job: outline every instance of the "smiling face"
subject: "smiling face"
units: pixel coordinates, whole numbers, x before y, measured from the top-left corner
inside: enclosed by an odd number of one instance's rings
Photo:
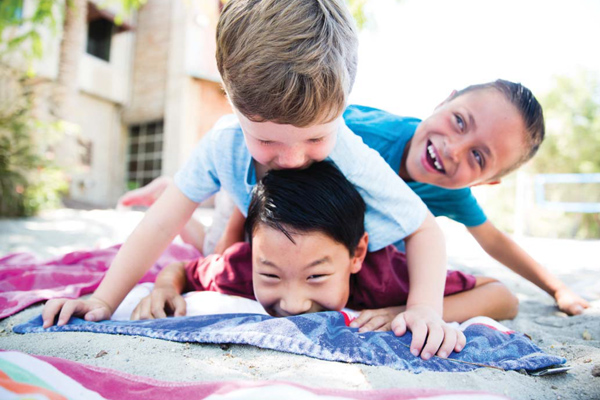
[[[399,175],[406,180],[412,180],[451,189],[461,188],[494,182],[497,175],[519,161],[524,153],[526,129],[522,118],[515,107],[497,90],[491,88],[468,92],[455,98],[451,98],[440,105],[431,116],[420,123],[409,145]]]
[[[254,291],[256,298],[270,315],[278,317],[330,310],[341,310],[348,302],[350,275],[359,271],[366,252],[368,239],[366,233],[362,238],[353,256],[351,256],[347,247],[321,232],[310,232],[292,234],[295,244],[282,232],[260,223],[252,239],[253,279]]]
[[[263,122],[253,122],[240,113],[236,111],[244,136],[246,144],[254,160],[263,167],[262,171],[272,169],[304,169],[314,162],[324,160],[331,152],[336,143],[337,133],[341,120],[341,116],[330,122],[300,128],[292,125],[279,124],[267,121]]]

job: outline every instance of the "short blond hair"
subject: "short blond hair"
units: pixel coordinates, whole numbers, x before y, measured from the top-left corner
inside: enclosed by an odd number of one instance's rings
[[[358,40],[353,19],[342,0],[229,0],[224,7],[217,28],[217,63],[226,91],[233,106],[250,120],[260,122],[266,121],[303,127],[332,121],[343,112],[353,85],[356,73]]]

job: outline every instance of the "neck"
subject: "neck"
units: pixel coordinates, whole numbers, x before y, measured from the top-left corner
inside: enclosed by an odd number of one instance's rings
[[[409,182],[413,181],[407,170],[406,165],[408,155],[412,139],[411,139],[405,145],[399,169],[398,174],[405,182]]]

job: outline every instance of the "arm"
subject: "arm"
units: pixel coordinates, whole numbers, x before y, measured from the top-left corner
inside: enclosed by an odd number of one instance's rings
[[[161,318],[166,318],[168,313],[175,316],[185,316],[186,312],[186,303],[181,295],[186,285],[187,281],[185,269],[185,263],[180,262],[171,264],[164,268],[158,275],[153,289],[151,294],[143,298],[133,311],[131,317],[132,320]]]
[[[223,235],[215,247],[214,253],[221,254],[228,248],[232,245],[238,242],[243,242],[245,238],[244,235],[244,226],[246,218],[244,216],[238,208],[234,206],[234,209],[226,226]]]
[[[476,316],[486,316],[496,320],[514,319],[518,312],[518,299],[501,283],[493,278],[483,277],[477,277],[475,287],[471,289],[445,296],[443,305],[444,309],[443,317],[444,321],[461,323]],[[376,331],[387,331],[391,329],[391,322],[397,315],[405,310],[406,306],[394,306],[378,309],[364,310],[349,326],[359,328],[359,332]]]
[[[117,202],[117,207],[145,206],[148,207],[152,206],[163,193],[169,185],[173,182],[172,178],[165,176],[160,176],[145,186],[125,193]],[[192,245],[203,254],[203,245],[205,233],[204,227],[197,219],[191,218],[179,234],[184,242]]]
[[[89,300],[66,300],[62,299],[52,300],[47,303],[43,311],[44,327],[51,326],[56,315],[59,315],[58,325],[64,325],[72,315],[83,316],[86,320],[95,321],[109,318],[127,294],[146,272],[188,221],[197,205],[186,197],[175,185],[171,184],[164,193],[146,213],[143,219],[120,249],[100,285]]]
[[[570,315],[580,314],[584,309],[589,307],[589,303],[573,292],[562,282],[531,257],[515,242],[508,236],[496,228],[489,220],[484,223],[475,227],[467,227],[469,231],[486,252],[492,257],[512,270],[533,283],[554,297],[560,309]]]
[[[461,351],[466,341],[462,333],[446,324],[442,319],[443,303],[443,297],[446,273],[446,256],[444,236],[431,213],[427,212],[426,218],[418,229],[405,239],[406,245],[407,264],[410,280],[410,289],[405,311],[397,316],[392,322],[391,327],[396,335],[401,336],[406,332],[407,328],[411,330],[413,335],[411,346],[411,352],[415,355],[421,353],[422,359],[428,359],[437,353],[440,357],[446,357],[453,351]],[[426,337],[428,341],[423,348]]]

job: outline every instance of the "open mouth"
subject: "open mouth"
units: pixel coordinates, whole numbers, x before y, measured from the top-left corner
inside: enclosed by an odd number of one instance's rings
[[[442,173],[446,172],[440,157],[432,142],[428,140],[427,145],[426,157],[426,162],[434,169]]]

